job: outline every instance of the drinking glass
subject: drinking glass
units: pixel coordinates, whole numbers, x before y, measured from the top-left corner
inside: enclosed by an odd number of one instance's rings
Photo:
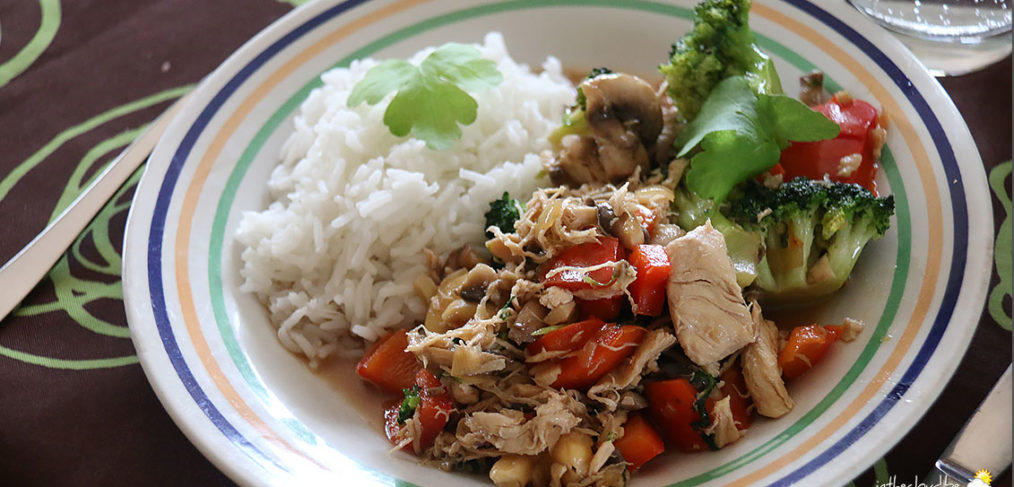
[[[847,0],[856,8],[890,31],[911,49],[934,75],[959,75],[979,69],[1010,55],[1011,51],[1011,10],[1008,0]]]

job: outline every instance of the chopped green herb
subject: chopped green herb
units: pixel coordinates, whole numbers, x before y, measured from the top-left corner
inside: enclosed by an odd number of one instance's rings
[[[552,325],[554,326],[549,326],[541,328],[533,332],[532,331],[532,336],[539,336],[544,335],[561,328],[566,325]]]
[[[607,287],[613,284],[619,278],[620,274],[620,266],[613,266],[613,272],[611,278],[607,282],[603,283],[596,280],[589,275],[585,273],[582,277],[582,281],[594,287],[598,287],[603,288]]]
[[[497,317],[502,320],[506,320],[510,316],[511,308],[512,304],[516,298],[514,295],[510,295],[507,301],[504,305],[498,312]]]
[[[711,450],[719,450],[712,434],[706,433],[705,430],[713,423],[707,410],[707,400],[716,386],[718,382],[717,378],[697,368],[693,373],[690,379],[691,384],[700,392],[697,395],[692,409],[700,415],[700,419],[690,424],[698,433]]]
[[[393,134],[400,137],[411,135],[425,142],[430,149],[439,150],[450,148],[462,135],[458,124],[469,125],[476,120],[478,103],[467,92],[477,92],[492,88],[502,82],[503,78],[493,61],[482,59],[479,50],[473,46],[448,42],[435,50],[417,67],[404,60],[386,60],[370,69],[362,80],[356,84],[349,96],[347,103],[349,107],[359,106],[364,101],[371,105],[377,104],[392,92],[397,92],[385,111],[384,122]]]
[[[399,410],[398,423],[402,424],[414,415],[416,409],[419,405],[421,401],[418,385],[411,388],[403,389],[404,399]]]

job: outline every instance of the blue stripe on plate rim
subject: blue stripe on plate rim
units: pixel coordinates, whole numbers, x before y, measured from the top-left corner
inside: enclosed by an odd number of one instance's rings
[[[157,197],[150,227],[147,258],[149,287],[156,326],[171,364],[195,403],[222,434],[234,443],[286,472],[287,467],[263,452],[240,433],[212,402],[195,378],[183,356],[169,320],[162,282],[162,243],[168,209],[183,166],[200,135],[221,107],[252,74],[283,49],[318,26],[370,0],[348,0],[324,11],[286,34],[256,56],[225,84],[202,111],[188,130],[169,164]],[[967,206],[962,184],[947,185],[951,203],[952,220],[955,225],[950,270],[943,298],[932,328],[915,358],[898,383],[874,410],[840,440],[808,463],[778,480],[774,485],[787,485],[797,482],[838,456],[880,421],[897,403],[918,377],[946,331],[961,287],[961,278],[964,274],[968,232]],[[925,99],[899,67],[868,39],[823,9],[806,0],[786,0],[792,5],[804,11],[855,44],[881,68],[885,71],[914,107],[931,135],[949,180],[961,180],[961,173],[951,146],[939,121]]]

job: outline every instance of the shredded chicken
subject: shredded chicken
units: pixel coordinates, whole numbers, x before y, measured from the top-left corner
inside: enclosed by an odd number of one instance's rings
[[[838,177],[849,177],[860,167],[863,161],[862,154],[858,153],[854,153],[842,157],[839,162],[837,174]]]
[[[552,258],[557,250],[582,243],[593,241],[599,236],[596,226],[587,227],[577,218],[563,218],[567,213],[584,212],[583,208],[588,208],[580,194],[571,194],[570,190],[561,187],[537,190],[526,204],[526,210],[516,224],[516,233],[504,233],[498,228],[491,228],[494,237],[487,242],[487,247],[493,256],[508,264],[519,265],[528,260],[537,263],[544,262]]]
[[[863,321],[854,319],[849,317],[846,317],[843,322],[842,331],[838,338],[845,342],[852,342],[861,334],[865,327],[865,323]]]
[[[717,447],[721,448],[738,440],[742,435],[740,431],[737,427],[730,406],[730,398],[727,396],[715,402],[712,412],[712,424],[709,431],[714,434],[714,440]]]
[[[581,422],[581,415],[586,414],[584,405],[572,397],[556,391],[546,390],[541,398],[544,402],[535,408],[535,416],[526,420],[523,411],[512,409],[504,409],[498,412],[474,412],[463,417],[459,423],[455,435],[458,440],[466,449],[473,450],[494,449],[498,454],[509,453],[528,455],[536,455],[546,450],[556,443],[561,436],[570,432]]]
[[[412,282],[414,292],[428,305],[424,322],[409,331],[407,348],[441,383],[439,394],[453,405],[443,409],[439,432],[419,411],[396,426],[395,449],[411,445],[422,460],[445,469],[485,468],[494,484],[501,487],[584,486],[626,486],[631,472],[613,441],[622,437],[629,413],[649,407],[642,382],[668,380],[705,372],[716,378],[741,367],[743,385],[730,394],[725,386],[710,389],[709,424],[690,425],[720,448],[739,440],[747,431],[732,415],[734,400],[750,397],[758,414],[775,419],[793,408],[776,358],[783,339],[774,323],[763,318],[756,300],[747,305],[723,236],[709,221],[687,233],[676,224],[672,200],[690,161],[673,158],[673,141],[681,130],[678,113],[666,93],[631,75],[609,74],[582,81],[585,120],[541,155],[553,181],[568,184],[534,191],[512,228],[490,227],[486,247],[493,260],[466,245],[442,257],[424,248],[426,271]],[[637,270],[627,259],[590,254],[587,260],[558,257],[575,246],[615,238],[626,252],[646,243],[664,246],[672,270],[665,286],[669,315],[634,318]],[[819,72],[802,78],[804,95],[812,105],[825,97]],[[819,282],[831,274],[830,262],[825,255],[808,267],[807,282]],[[639,342],[624,334],[630,330],[593,322],[556,332],[592,315],[617,325],[638,327]],[[863,322],[846,317],[839,336],[850,342],[863,332]],[[601,316],[599,303],[623,296],[623,308],[615,319]],[[863,160],[856,153],[841,159],[839,175],[852,174]],[[885,115],[873,133],[877,153],[888,123]],[[780,185],[781,177],[767,173],[763,185]],[[850,103],[848,93],[837,94],[840,103]],[[566,288],[555,285],[559,282],[582,284]],[[431,394],[439,388],[427,387],[422,393]],[[772,209],[759,210],[758,220]],[[617,360],[598,360],[607,354]]]
[[[746,347],[741,356],[743,373],[746,385],[759,414],[773,418],[778,418],[789,412],[796,405],[787,392],[777,360],[779,334],[774,322],[762,318],[760,306],[754,301],[751,305],[752,318],[757,330],[757,341]]]
[[[712,366],[723,358],[754,341],[754,332],[749,311],[743,299],[732,262],[727,254],[724,237],[708,222],[672,242],[666,247],[671,263],[671,273],[668,285],[669,310],[679,342],[687,356],[695,363],[702,366]]]

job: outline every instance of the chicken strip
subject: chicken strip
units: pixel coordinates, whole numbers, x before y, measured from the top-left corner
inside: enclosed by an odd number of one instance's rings
[[[752,398],[759,414],[767,417],[778,418],[789,412],[794,406],[794,402],[787,392],[777,360],[778,348],[778,330],[774,322],[764,319],[759,305],[755,302],[751,302],[751,309],[753,320],[757,329],[757,341],[745,348],[741,356],[742,366],[746,387]]]
[[[710,368],[720,360],[754,341],[754,327],[747,307],[736,279],[736,271],[728,255],[723,235],[713,228],[709,219],[707,223],[672,241],[666,248],[671,264],[671,272],[667,290],[670,313],[679,342],[687,356],[696,364]]]

